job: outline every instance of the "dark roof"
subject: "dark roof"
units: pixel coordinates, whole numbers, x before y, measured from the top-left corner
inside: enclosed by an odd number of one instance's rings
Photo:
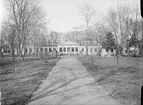
[[[1,45],[1,48],[4,49],[9,49],[11,48],[7,45]]]
[[[37,45],[40,47],[52,47],[57,46],[59,45]]]

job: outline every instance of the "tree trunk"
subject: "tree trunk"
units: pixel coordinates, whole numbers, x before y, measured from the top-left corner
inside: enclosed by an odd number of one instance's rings
[[[15,53],[13,48],[12,51],[12,57],[14,62],[15,60],[15,54],[13,53]]]
[[[94,61],[93,56],[91,54],[91,62],[93,65]]]
[[[130,56],[130,52],[129,45],[127,46],[127,50],[128,58]]]
[[[119,45],[117,44],[116,54],[117,58],[117,70],[119,66]]]
[[[24,49],[23,58],[23,62],[25,59],[24,60],[25,57],[25,47]]]

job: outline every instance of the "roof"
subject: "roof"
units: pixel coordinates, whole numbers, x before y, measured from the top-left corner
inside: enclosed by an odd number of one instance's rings
[[[93,42],[90,41],[86,42],[88,41],[84,40],[80,42],[80,46],[99,46],[100,44],[95,41],[96,42],[91,41]]]
[[[70,41],[65,41],[67,42],[62,43],[62,45],[80,45],[78,43]]]
[[[1,45],[1,48],[4,49],[9,49],[11,48],[7,45]]]
[[[35,45],[35,47],[57,47],[57,45]],[[30,45],[26,45],[26,47],[34,47],[34,44],[28,44]]]

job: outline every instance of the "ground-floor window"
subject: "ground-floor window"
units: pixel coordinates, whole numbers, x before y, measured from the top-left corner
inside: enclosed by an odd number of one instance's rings
[[[56,50],[56,48],[53,48],[53,50]]]
[[[111,49],[111,52],[113,52],[113,49]]]
[[[62,52],[62,48],[60,46],[59,51],[60,52]]]
[[[67,50],[69,53],[70,49],[69,46]]]
[[[7,53],[7,50],[4,50],[4,53]]]
[[[47,52],[47,48],[45,48],[45,52]]]
[[[43,48],[40,48],[40,52],[43,52]]]
[[[11,50],[9,48],[8,53],[11,53]]]
[[[74,52],[74,48],[72,46],[72,52]]]
[[[93,48],[90,48],[90,53],[93,53]]]
[[[27,53],[27,48],[25,48],[25,53]]]
[[[49,52],[52,52],[52,48],[49,48]]]
[[[97,48],[94,48],[94,52],[97,52]]]
[[[32,48],[29,48],[29,53],[32,53]]]
[[[76,47],[76,52],[78,52],[78,47]]]
[[[38,54],[39,50],[37,47],[37,52]]]
[[[64,46],[64,52],[66,52],[66,48]]]
[[[84,52],[84,48],[82,48],[82,52]]]

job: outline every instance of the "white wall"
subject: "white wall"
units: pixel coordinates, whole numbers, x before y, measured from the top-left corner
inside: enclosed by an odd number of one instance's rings
[[[45,48],[47,48],[47,52],[49,52],[49,49],[50,47],[52,51],[54,48],[59,52],[59,48],[61,47],[62,48],[62,52],[65,54],[71,53],[74,54],[81,54],[85,55],[86,53],[86,49],[87,51],[86,46],[82,46],[72,45],[59,45],[57,46],[45,46],[41,47],[43,46],[40,47],[39,45],[38,49],[40,53],[40,48],[43,48],[43,53],[45,53]],[[97,54],[99,50],[99,46],[88,46],[88,54],[91,55],[96,55]],[[34,44],[33,46],[31,45],[32,46],[27,46],[27,53],[29,53],[29,48],[33,49],[32,50],[32,53],[36,53],[37,50],[37,46],[34,50]],[[67,52],[67,48],[69,47],[70,48],[70,52]],[[72,46],[74,48],[74,52],[71,51]],[[76,52],[76,46],[78,48],[78,52]],[[63,51],[65,46],[66,50],[66,52]],[[92,48],[92,53],[91,51]],[[83,52],[82,50],[83,48]],[[96,48],[96,52],[95,50]]]
[[[65,54],[71,54],[69,53],[74,54],[78,54],[78,52],[76,52],[76,48],[80,47],[76,45],[59,45],[58,47],[58,51],[59,53],[59,49],[62,48],[62,53]],[[64,53],[64,48],[66,48],[66,51]],[[74,52],[72,52],[72,48],[74,48]],[[68,52],[68,48],[70,48],[69,50]],[[78,50],[79,52],[79,49]]]
[[[88,54],[91,55],[97,55],[98,51],[99,51],[99,47],[97,46],[88,46]],[[92,53],[91,51],[92,48]]]

